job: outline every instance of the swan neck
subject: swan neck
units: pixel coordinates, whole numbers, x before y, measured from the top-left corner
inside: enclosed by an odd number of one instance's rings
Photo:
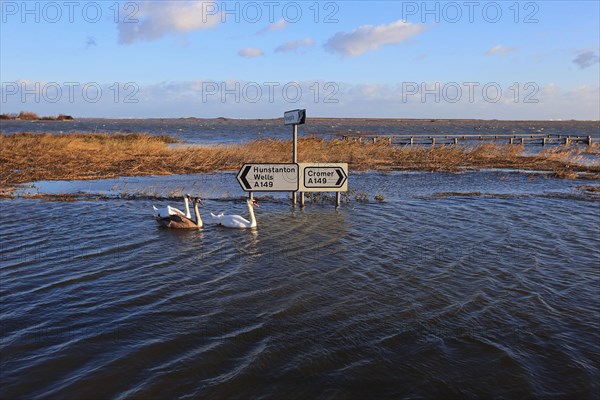
[[[251,227],[255,227],[257,224],[254,212],[254,208],[251,202],[247,202],[249,213],[250,215]]]
[[[203,225],[198,207],[198,203],[195,203],[194,205],[194,209],[196,220],[196,224],[198,227],[202,227]]]
[[[189,218],[191,214],[190,213],[189,202],[187,196],[184,197],[185,209],[185,215],[188,219]]]

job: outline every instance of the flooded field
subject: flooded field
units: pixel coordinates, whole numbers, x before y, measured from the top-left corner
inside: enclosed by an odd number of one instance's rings
[[[146,133],[172,136],[186,143],[195,144],[224,144],[245,142],[266,137],[270,138],[291,139],[291,129],[283,125],[283,119],[227,119],[223,118],[211,119],[184,118],[176,119],[102,119],[84,118],[73,121],[0,121],[0,133],[10,134],[18,132],[54,133],[93,133],[97,132],[118,133]],[[330,137],[342,135],[369,134],[394,135],[470,135],[541,134],[571,136],[589,136],[600,140],[600,123],[596,121],[511,121],[489,120],[408,120],[347,118],[335,119],[313,118],[309,116],[306,124],[299,127],[300,135],[316,135],[320,137]]]
[[[73,193],[78,201],[59,202],[22,198],[0,200],[0,398],[374,398],[378,397],[531,398],[597,398],[600,393],[600,199],[595,181],[555,179],[543,174],[506,171],[455,173],[350,173],[350,193],[337,211],[330,201],[309,204],[303,209],[291,207],[285,194],[266,194],[257,209],[258,229],[238,232],[209,224],[202,230],[181,232],[159,228],[152,216],[152,204],[182,206],[181,200],[165,200],[181,192],[204,196],[203,216],[219,212],[248,214],[234,173],[62,182],[41,182],[25,188],[22,194]]]

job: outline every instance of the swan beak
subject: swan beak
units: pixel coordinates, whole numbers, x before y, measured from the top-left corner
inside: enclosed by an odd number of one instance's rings
[[[260,205],[255,201],[251,204],[255,207],[260,207]]]

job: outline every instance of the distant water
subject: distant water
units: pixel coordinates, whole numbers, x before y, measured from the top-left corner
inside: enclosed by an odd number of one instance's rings
[[[168,203],[151,199],[188,191],[206,198],[202,213],[225,211],[247,214],[234,173],[69,182],[42,182],[26,189],[31,193],[80,193],[87,201],[53,202],[29,199],[0,200],[0,399],[175,398],[221,399],[404,398],[553,398],[598,399],[600,392],[600,197],[580,187],[599,183],[504,171],[457,173],[351,173],[351,192],[338,211],[330,204],[310,204],[303,210],[291,208],[284,194],[268,194],[257,211],[257,231],[234,231],[210,225],[200,231],[178,232],[159,228],[151,216],[151,205]],[[376,193],[384,196],[384,203],[373,200]]]
[[[244,142],[265,137],[284,139],[291,139],[291,127],[283,125],[283,119],[190,119],[79,119],[72,121],[0,121],[0,132],[7,134],[22,132],[78,133],[83,132],[147,133],[173,136],[187,143],[198,144],[226,144]],[[600,139],[600,122],[596,121],[497,121],[467,120],[399,120],[373,119],[330,119],[308,118],[306,124],[300,126],[299,132],[300,136],[317,135],[327,137],[337,136],[345,134],[372,133],[385,135],[398,134],[424,135],[441,134],[544,134],[555,135],[590,136]]]

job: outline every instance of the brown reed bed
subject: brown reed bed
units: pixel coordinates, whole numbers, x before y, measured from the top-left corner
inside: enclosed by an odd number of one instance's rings
[[[211,146],[193,146],[179,145],[172,137],[141,134],[44,134],[20,133],[13,135],[0,135],[0,187],[6,189],[17,184],[42,180],[96,179],[123,176],[186,174],[239,169],[243,163],[264,162],[268,163],[291,162],[291,141],[263,139],[244,144]],[[598,162],[590,165],[581,162],[581,158],[597,150],[580,147],[563,147],[545,151],[535,155],[523,156],[521,146],[488,144],[470,148],[451,146],[419,147],[397,147],[382,143],[359,143],[313,138],[299,139],[299,162],[348,162],[351,170],[417,170],[454,172],[466,169],[501,168],[548,171],[554,172],[558,177],[575,178],[584,173],[587,178],[600,179],[600,166]]]

